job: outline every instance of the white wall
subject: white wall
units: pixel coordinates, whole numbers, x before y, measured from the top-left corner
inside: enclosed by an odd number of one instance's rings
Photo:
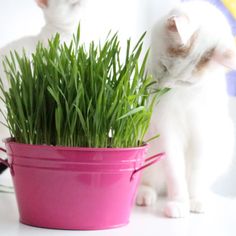
[[[10,0],[4,1],[6,0],[0,0],[0,47],[11,41],[23,36],[30,34],[34,34],[38,33],[40,29],[43,24],[43,16],[41,12],[38,8],[34,1],[35,0]]]
[[[105,37],[111,28],[115,33],[119,29],[121,39],[125,40],[130,37],[136,38],[149,28],[159,16],[163,14],[166,10],[181,0],[167,0],[163,1],[159,0],[84,0],[83,15],[81,18],[82,33],[82,37],[87,41],[94,39],[97,40],[98,38]],[[40,9],[36,5],[34,0],[0,0],[0,48],[7,43],[18,38],[26,35],[30,35],[38,33],[43,24],[43,16]]]

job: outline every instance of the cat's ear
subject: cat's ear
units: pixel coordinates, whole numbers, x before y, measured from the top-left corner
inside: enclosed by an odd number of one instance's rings
[[[46,8],[48,4],[48,0],[35,0],[39,7],[44,8]]]
[[[223,50],[218,50],[216,49],[213,55],[213,60],[226,67],[233,70],[236,70],[236,46],[233,48],[231,48]]]
[[[178,16],[172,16],[167,19],[167,29],[172,32],[178,34],[181,44],[185,45],[191,37],[195,31],[192,26],[189,19],[186,15],[180,15]]]

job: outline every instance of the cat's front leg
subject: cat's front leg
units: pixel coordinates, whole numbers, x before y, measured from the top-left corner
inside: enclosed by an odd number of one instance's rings
[[[139,186],[137,195],[136,200],[136,204],[139,206],[150,206],[155,204],[157,200],[157,188],[158,172],[157,165],[154,165],[145,170],[142,176],[142,178],[140,186]]]
[[[136,198],[136,204],[139,206],[150,206],[155,204],[157,200],[157,195],[158,191],[163,185],[163,171],[160,170],[160,167],[161,163],[158,163],[154,165],[149,167],[143,171],[140,186],[139,186]],[[148,157],[152,156],[157,154],[157,152],[162,152],[164,151],[161,147],[162,138],[161,137],[151,142],[150,147],[148,151]],[[152,126],[150,126],[145,138],[148,139],[156,135],[158,132],[155,127],[155,122],[152,122]]]
[[[186,217],[189,213],[189,198],[186,179],[185,170],[185,164],[184,153],[180,145],[176,144],[177,145],[171,145],[170,148],[167,148],[167,155],[166,160],[164,160],[166,174],[167,182],[168,197],[168,201],[164,209],[164,212],[167,217],[176,218],[181,218]]]
[[[155,204],[157,200],[157,194],[155,188],[151,186],[142,184],[139,186],[138,193],[136,199],[136,204],[139,206],[150,206]]]
[[[196,170],[192,170],[191,176],[189,181],[189,185],[190,203],[190,211],[194,213],[203,213],[205,212],[206,198],[206,190],[207,188],[203,178],[203,174],[201,170],[200,169],[198,170],[194,169]]]
[[[214,167],[211,162],[214,161],[215,154],[212,150],[217,148],[212,142],[214,137],[209,130],[211,130],[211,126],[210,122],[206,125],[201,125],[192,124],[192,134],[187,152],[187,174],[188,186],[190,202],[190,211],[194,213],[203,213],[205,210],[207,197],[211,180],[211,176],[214,171]],[[207,127],[203,129],[199,129],[200,126]],[[200,124],[204,124],[203,120]]]
[[[203,167],[191,165],[189,172],[188,182],[189,188],[188,186],[189,191],[190,203],[190,211],[194,213],[203,213],[205,212],[206,202],[207,188],[208,184],[204,169]]]

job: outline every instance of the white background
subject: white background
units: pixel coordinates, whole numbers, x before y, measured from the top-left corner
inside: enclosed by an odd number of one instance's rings
[[[85,41],[96,40],[105,36],[111,28],[115,33],[118,29],[122,40],[126,40],[129,36],[135,39],[145,31],[150,29],[153,24],[162,14],[179,0],[89,0],[84,0],[84,9],[81,18],[82,35]],[[40,30],[44,23],[42,12],[37,6],[33,0],[0,0],[0,48],[11,41],[24,36],[37,34]],[[130,227],[134,229],[135,235],[138,235],[138,225],[141,225],[144,218],[145,226],[158,235],[178,235],[178,231],[181,235],[189,235],[180,233],[187,228],[189,222],[180,221],[169,223],[162,219],[156,220],[151,212],[148,216],[148,211],[141,212],[137,209],[132,217],[133,223]],[[12,196],[0,195],[0,207],[1,211],[0,218],[0,235],[7,235],[11,227],[12,229],[12,235],[22,235],[28,230],[21,226],[16,225],[17,218],[17,214]],[[221,195],[236,197],[236,165],[234,160],[230,171],[214,185],[213,190]],[[227,215],[232,221],[233,213],[233,209],[235,209],[235,203],[230,200],[225,200],[229,214],[225,213],[225,219],[218,223],[227,228],[226,220],[228,223]],[[234,120],[236,127],[236,98],[230,98],[231,115]],[[199,220],[189,221],[197,225],[203,221],[206,223],[207,217]],[[171,227],[176,227],[177,232],[172,234],[163,234],[163,232],[171,231]],[[225,234],[220,231],[218,235],[236,235],[236,232],[228,228],[232,234]],[[120,235],[128,233],[121,230],[120,234],[119,231],[113,231],[114,235]],[[9,208],[13,210],[7,215],[7,204],[10,204]],[[146,230],[141,230],[139,235],[144,234]],[[217,225],[212,217],[212,224]],[[6,220],[5,225],[3,220],[4,216]],[[150,226],[147,221],[150,217]],[[159,233],[157,226],[161,228]],[[234,225],[230,223],[230,228]],[[39,235],[41,235],[41,231],[38,231]],[[231,203],[234,208],[231,209]],[[0,182],[2,177],[4,176],[0,176]],[[213,213],[209,216],[213,217]],[[3,205],[3,202],[8,203]],[[220,216],[221,212],[217,215]]]

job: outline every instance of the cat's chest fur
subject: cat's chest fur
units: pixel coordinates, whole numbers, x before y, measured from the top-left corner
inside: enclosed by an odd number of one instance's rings
[[[172,89],[166,94],[164,96],[157,106],[156,109],[156,113],[165,110],[165,113],[169,113],[171,115],[175,114],[177,116],[186,117],[186,119],[191,118],[202,116],[216,116],[212,113],[218,113],[216,118],[219,117],[227,115],[225,114],[227,106],[228,97],[226,91],[225,77],[218,75],[215,73],[210,75],[206,80],[204,77],[204,83],[195,85],[194,86],[178,87]]]
[[[156,105],[151,122],[151,135],[155,135],[155,133],[159,133],[163,138],[166,134],[169,137],[174,136],[178,136],[187,148],[191,140],[198,136],[204,143],[204,139],[210,144],[215,145],[219,140],[218,135],[224,134],[225,125],[230,123],[227,106],[228,98],[226,91],[225,77],[219,73],[208,74],[209,78],[204,78],[204,84],[199,84],[195,86],[177,87],[172,89],[163,96],[160,102]],[[210,138],[213,142],[208,142]]]

